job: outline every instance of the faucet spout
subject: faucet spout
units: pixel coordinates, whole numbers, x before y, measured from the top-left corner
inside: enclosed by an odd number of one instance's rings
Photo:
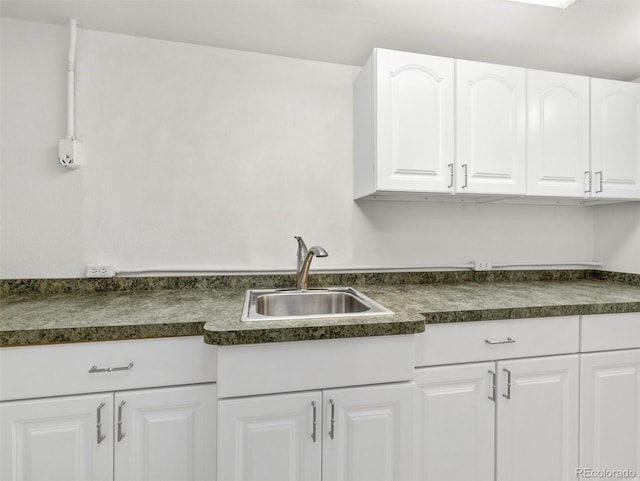
[[[314,246],[308,249],[306,247],[301,237],[296,237],[299,243],[298,252],[297,286],[297,290],[306,290],[308,287],[308,278],[311,264],[313,257],[327,257],[328,254],[325,249],[320,246]]]

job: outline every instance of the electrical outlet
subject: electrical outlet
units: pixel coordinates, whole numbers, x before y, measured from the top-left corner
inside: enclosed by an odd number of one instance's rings
[[[489,261],[474,261],[473,271],[487,271],[492,269],[491,262]]]
[[[86,269],[86,277],[91,278],[109,278],[115,276],[115,267],[111,265],[89,264]]]
[[[78,141],[70,139],[59,139],[59,147],[58,162],[64,167],[71,169],[78,169],[82,163],[82,149],[81,145]]]

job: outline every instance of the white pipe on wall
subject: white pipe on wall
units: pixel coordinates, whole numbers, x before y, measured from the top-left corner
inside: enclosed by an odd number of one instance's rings
[[[543,263],[499,263],[491,265],[493,268],[516,267],[567,267],[571,266],[590,267],[598,267],[603,265],[603,262],[581,261],[576,262],[560,263],[557,262]]]
[[[294,274],[295,269],[251,270],[224,270],[212,268],[166,267],[155,268],[115,269],[115,275],[166,274],[175,275],[179,274],[220,275],[278,274]],[[313,269],[317,273],[345,273],[410,272],[442,271],[453,270],[473,270],[474,262],[465,264],[435,265],[416,267],[372,267],[337,269]],[[520,267],[527,268],[543,267],[560,269],[572,267],[601,267],[603,262],[581,261],[562,263],[555,262],[545,263],[508,263],[493,264],[492,269]]]
[[[75,62],[76,54],[77,32],[77,22],[73,19],[69,19],[69,52],[67,62],[67,133],[66,138],[73,141],[75,137]]]

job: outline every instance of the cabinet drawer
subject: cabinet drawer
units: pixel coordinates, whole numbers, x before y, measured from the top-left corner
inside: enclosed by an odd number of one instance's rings
[[[224,346],[218,346],[218,396],[221,398],[347,386],[407,381],[413,378],[414,363],[413,334],[385,336],[273,343]]]
[[[624,349],[640,348],[640,313],[634,312],[632,313],[609,314],[581,316],[581,351],[585,352]]]
[[[216,347],[204,343],[201,336],[69,344],[0,348],[0,400],[17,399],[162,386],[208,382],[214,382],[216,377]],[[133,364],[130,369],[104,371],[100,369],[126,367]],[[89,372],[95,365],[99,372]]]
[[[471,322],[427,325],[424,332],[416,336],[416,366],[425,366],[546,355],[578,352],[579,342],[579,316],[557,317]]]

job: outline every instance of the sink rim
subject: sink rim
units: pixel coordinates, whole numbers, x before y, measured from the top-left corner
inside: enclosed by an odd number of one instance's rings
[[[330,287],[328,288],[315,288],[303,290],[292,289],[250,289],[246,291],[241,317],[241,322],[257,322],[291,320],[306,320],[326,318],[359,317],[395,314],[393,312],[355,289],[351,287]],[[274,316],[259,314],[256,310],[256,301],[258,297],[265,295],[292,295],[302,296],[314,294],[319,294],[324,292],[349,294],[369,308],[367,310],[358,312],[317,314],[294,315],[280,315]]]

